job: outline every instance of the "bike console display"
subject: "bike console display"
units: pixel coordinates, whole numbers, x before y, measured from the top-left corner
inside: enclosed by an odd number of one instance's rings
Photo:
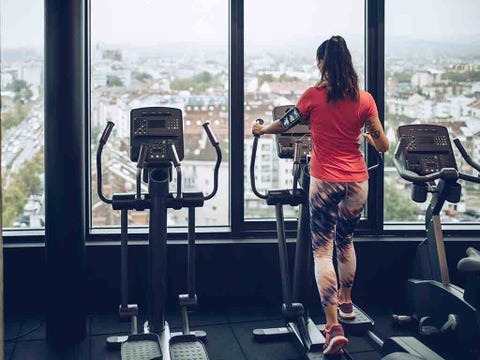
[[[450,168],[457,169],[455,158],[451,144],[447,128],[443,126],[423,124],[425,125],[410,125],[400,126],[397,133],[399,141],[395,153],[395,157],[401,161],[405,169],[413,172],[419,175],[426,175],[440,171],[445,168]]]
[[[311,135],[309,126],[304,124],[298,124],[287,131],[276,135],[277,152],[279,157],[293,159],[294,157],[294,153],[295,143],[299,143],[302,160],[304,160],[312,153]],[[284,106],[278,106],[274,108],[272,113],[274,121],[281,119],[287,114],[295,115],[295,105],[286,105]]]
[[[150,107],[146,108],[140,108],[131,110],[130,117],[130,157],[132,161],[137,162],[139,157],[141,146],[146,146],[146,154],[145,161],[148,163],[169,162],[175,160],[171,145],[174,145],[179,159],[182,160],[184,156],[183,127],[182,113],[180,109],[164,107]]]

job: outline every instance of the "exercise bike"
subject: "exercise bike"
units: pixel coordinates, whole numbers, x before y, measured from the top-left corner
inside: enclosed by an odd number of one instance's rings
[[[277,340],[292,339],[304,359],[324,359],[323,348],[325,339],[322,333],[325,325],[316,325],[309,315],[308,305],[313,277],[313,258],[311,248],[310,219],[308,200],[308,191],[310,182],[309,165],[309,160],[312,149],[310,129],[308,125],[300,124],[298,116],[294,116],[293,105],[276,106],[273,110],[273,120],[279,120],[289,128],[286,132],[275,135],[278,157],[285,159],[293,159],[293,188],[269,190],[264,195],[257,190],[255,179],[255,162],[259,136],[254,136],[250,165],[250,180],[253,193],[259,198],[265,200],[267,205],[275,206],[276,221],[283,301],[281,310],[286,326],[278,328],[258,329],[253,330],[253,336],[258,342]],[[359,306],[353,306],[356,315],[354,319],[339,319],[344,327],[351,333],[362,334],[367,333],[381,349],[382,356],[389,360],[404,359],[418,359],[441,360],[443,359],[413,337],[395,337],[382,340],[372,332],[374,322]],[[293,285],[290,278],[283,210],[283,205],[299,206],[299,211],[293,277]],[[377,162],[367,170],[372,171],[376,169],[383,163],[383,156],[377,152]],[[352,358],[346,350],[344,358]],[[257,119],[258,124],[263,125],[263,119]]]
[[[460,180],[480,184],[480,178],[463,173],[458,170],[447,127],[432,125],[406,125],[398,128],[397,135],[399,140],[394,157],[394,165],[402,178],[413,184],[411,197],[414,202],[424,203],[427,199],[427,192],[432,194],[425,218],[426,238],[418,247],[415,261],[414,278],[407,280],[407,302],[411,316],[394,315],[394,320],[400,324],[413,321],[418,321],[419,332],[424,335],[449,332],[451,340],[455,336],[463,349],[480,349],[480,253],[473,248],[467,249],[467,256],[458,262],[457,269],[467,276],[466,286],[465,290],[451,283],[448,268],[440,215],[444,202],[459,203],[461,195],[461,185],[456,181]],[[467,163],[480,172],[480,166],[471,159],[458,139],[454,139],[454,143]]]
[[[184,156],[183,119],[181,110],[167,107],[151,107],[130,110],[130,160],[137,163],[136,184],[136,193],[113,194],[111,199],[106,198],[102,191],[102,178],[101,157],[103,148],[107,141],[114,126],[113,122],[108,123],[101,137],[97,155],[98,194],[101,200],[111,205],[114,210],[121,210],[121,302],[118,313],[121,320],[130,320],[131,332],[129,336],[112,336],[107,339],[107,344],[112,347],[121,347],[121,359],[126,360],[161,360],[207,360],[208,356],[204,343],[206,339],[206,333],[202,331],[190,331],[187,310],[197,306],[198,302],[195,290],[195,208],[200,207],[216,194],[218,187],[218,175],[222,156],[219,144],[210,128],[209,121],[203,124],[204,129],[216,152],[217,158],[213,175],[214,181],[213,191],[207,196],[200,192],[182,192],[182,180],[181,161]],[[188,294],[178,295],[182,314],[182,333],[171,333],[165,318],[167,255],[167,208],[179,209],[188,207]],[[144,326],[143,333],[138,333],[137,327],[138,305],[128,303],[128,210],[142,211],[149,208],[148,311],[148,320]],[[176,192],[169,193],[169,185],[173,177],[172,164],[176,173]],[[148,193],[141,193],[142,181],[148,184]]]

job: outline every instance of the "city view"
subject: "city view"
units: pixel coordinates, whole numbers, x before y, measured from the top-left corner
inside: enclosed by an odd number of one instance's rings
[[[96,193],[97,179],[95,157],[99,137],[108,120],[117,124],[103,155],[104,192],[110,195],[115,192],[134,192],[136,165],[129,160],[130,109],[155,105],[182,109],[185,134],[185,158],[182,163],[184,191],[202,191],[208,194],[213,186],[212,174],[216,157],[200,124],[209,120],[220,143],[223,155],[217,195],[197,212],[197,224],[201,226],[229,226],[229,166],[236,166],[229,163],[229,128],[228,89],[229,85],[227,27],[212,42],[174,41],[153,46],[109,43],[95,31],[95,17],[92,24],[91,73],[90,83],[91,91],[91,223],[93,227],[119,226],[119,212],[113,212],[110,206],[101,202]],[[435,123],[448,127],[451,138],[460,138],[474,160],[480,161],[480,44],[480,37],[432,39],[412,40],[407,36],[391,35],[387,28],[385,63],[385,130],[393,146],[385,156],[384,222],[422,221],[425,204],[414,204],[410,199],[409,186],[400,179],[391,161],[396,143],[395,132],[399,125],[418,123]],[[3,195],[3,227],[8,228],[44,228],[43,111],[43,52],[40,47],[1,46],[2,179]],[[270,122],[273,106],[295,104],[303,92],[319,80],[315,60],[315,48],[331,34],[325,31],[319,36],[284,44],[259,45],[246,30],[245,53],[244,106],[245,218],[251,220],[273,219],[275,213],[251,193],[248,170],[253,139],[250,131],[253,121],[258,118]],[[274,137],[261,137],[257,158],[257,185],[259,190],[292,187],[291,162],[277,158]],[[476,186],[462,184],[464,189],[460,203],[447,205],[442,214],[443,220],[449,222],[480,221],[480,189]],[[355,66],[364,89],[364,33],[357,35],[344,35],[351,50]],[[187,226],[187,212],[169,211],[169,226]],[[130,225],[144,226],[148,221],[146,212],[129,212]],[[285,208],[285,216],[295,216],[295,208]],[[476,174],[457,158],[463,171]],[[361,33],[363,23],[358,24]]]

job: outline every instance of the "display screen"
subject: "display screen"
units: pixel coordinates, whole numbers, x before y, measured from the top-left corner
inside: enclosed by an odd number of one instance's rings
[[[420,144],[435,144],[435,138],[431,136],[417,136],[417,142]]]
[[[166,120],[162,119],[164,120],[149,120],[148,123],[148,128],[153,129],[165,128],[166,124]]]
[[[280,121],[283,127],[287,129],[295,125],[301,118],[301,114],[299,110],[295,107],[294,107],[290,109],[280,118]]]

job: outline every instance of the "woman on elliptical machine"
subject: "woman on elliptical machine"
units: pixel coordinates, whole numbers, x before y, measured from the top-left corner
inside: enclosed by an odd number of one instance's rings
[[[310,185],[309,198],[313,256],[315,265],[315,276],[322,304],[326,315],[325,344],[324,355],[339,354],[348,343],[337,317],[351,318],[355,317],[352,306],[351,294],[356,268],[356,257],[353,242],[354,227],[359,221],[367,200],[368,188],[368,173],[364,159],[360,150],[360,137],[365,126],[368,132],[363,136],[380,153],[386,152],[390,146],[379,119],[375,101],[369,93],[359,89],[358,77],[353,67],[351,56],[344,39],[340,36],[333,36],[318,47],[316,54],[317,66],[320,72],[320,81],[314,86],[307,89],[300,98],[296,106],[302,115],[302,122],[308,122],[311,128],[312,146],[312,155],[310,163]],[[272,134],[281,133],[287,130],[279,119],[265,126],[255,123],[252,129],[254,135]],[[335,243],[336,248],[339,284],[333,263],[333,247]]]

